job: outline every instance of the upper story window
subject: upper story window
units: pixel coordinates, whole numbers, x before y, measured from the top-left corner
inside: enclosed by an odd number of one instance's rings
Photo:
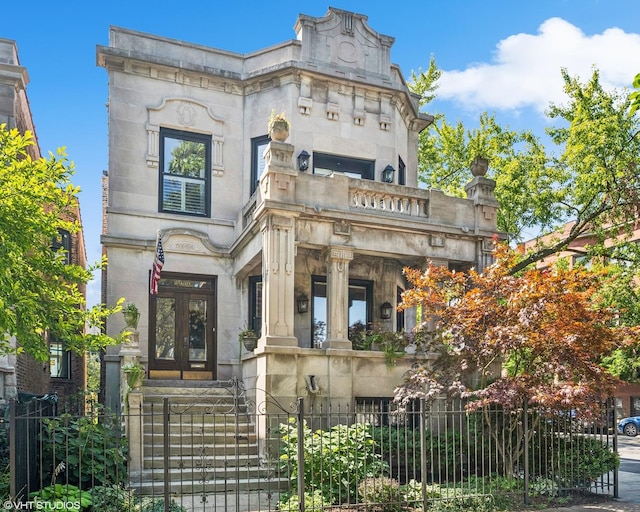
[[[337,172],[341,173],[353,178],[374,180],[374,167],[375,161],[359,159],[314,152],[313,157],[313,174],[328,175]]]
[[[406,168],[405,164],[402,159],[403,158],[398,157],[398,185],[406,185]]]
[[[160,184],[159,211],[201,216],[210,216],[210,173],[206,171],[211,168],[211,136],[182,131],[160,128]]]
[[[251,139],[251,195],[256,189],[260,179],[264,171],[265,167],[264,151],[265,151],[270,139],[268,135],[265,135],[257,137]]]
[[[52,241],[52,248],[55,253],[62,249],[64,252],[64,264],[71,264],[71,235],[69,231],[62,229],[58,229],[58,237]]]
[[[55,340],[50,341],[50,370],[52,378],[65,379],[71,379],[70,368],[70,352],[66,348],[62,341],[54,339]]]

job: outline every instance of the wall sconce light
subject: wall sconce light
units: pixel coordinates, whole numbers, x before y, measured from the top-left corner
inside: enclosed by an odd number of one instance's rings
[[[305,150],[303,149],[300,153],[297,158],[298,169],[301,171],[305,171],[308,170],[309,166],[309,157],[310,157],[309,153]]]
[[[390,319],[393,311],[393,306],[388,302],[384,302],[380,307],[380,315],[382,319],[386,320]]]
[[[389,183],[393,183],[394,181],[394,176],[395,170],[391,165],[387,165],[382,172],[382,182]]]
[[[309,300],[307,296],[303,294],[304,295],[300,295],[297,299],[297,309],[298,313],[303,314],[308,312],[309,304]]]

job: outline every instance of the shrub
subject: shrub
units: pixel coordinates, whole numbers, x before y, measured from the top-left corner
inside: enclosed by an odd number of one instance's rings
[[[607,444],[596,438],[580,436],[542,438],[539,442],[543,443],[541,447],[534,442],[531,447],[532,451],[544,448],[548,456],[539,462],[540,466],[536,468],[541,477],[555,481],[563,488],[588,489],[594,481],[604,474],[614,470],[619,464],[619,455],[612,450]]]
[[[472,495],[458,495],[437,500],[431,502],[431,507],[428,512],[458,512],[467,510],[474,512],[495,512],[497,509],[492,496]]]
[[[124,483],[127,477],[126,463],[128,454],[126,439],[122,436],[122,429],[115,415],[93,415],[74,417],[65,414],[57,418],[44,420],[42,436],[43,458],[43,468],[51,468],[51,472],[62,461],[66,466],[66,481],[83,489],[87,489],[99,485],[110,485]]]
[[[320,511],[331,505],[331,501],[326,499],[319,490],[316,490],[311,493],[307,492],[304,493],[304,512],[315,512]],[[280,503],[279,510],[283,512],[299,512],[299,502],[298,495],[296,494],[291,496],[286,500]]]
[[[399,484],[396,480],[386,477],[375,477],[363,480],[358,486],[358,492],[364,504],[375,506],[375,509],[384,512],[394,512],[402,510],[401,502],[403,497],[401,493]]]
[[[133,512],[136,510],[135,505],[135,500],[132,491],[126,489],[119,485],[109,485],[105,486],[97,486],[90,489],[91,499],[92,497],[93,510],[97,512]]]
[[[409,429],[405,427],[383,426],[372,428],[372,436],[383,459],[389,462],[393,476],[400,477],[401,472],[409,478],[425,478],[429,481],[443,482],[454,477],[459,478],[463,475],[463,469],[462,462],[470,458],[466,455],[473,449],[462,442],[462,435],[459,431],[449,430],[439,435],[435,435],[428,431],[425,434],[427,453],[426,461],[427,475],[420,475],[421,467],[421,442],[419,429]]]
[[[370,477],[384,475],[388,470],[388,466],[375,451],[375,444],[371,435],[371,428],[369,424],[337,425],[326,431],[322,430],[310,431],[305,422],[302,442],[304,462],[304,478],[306,483],[313,490],[320,490],[324,497],[334,503],[355,503],[358,497],[357,487],[360,481]],[[279,430],[284,445],[280,457],[283,468],[287,468],[294,493],[297,488],[298,466],[297,462],[298,444],[297,421],[292,417],[287,424],[281,424]]]
[[[91,497],[90,493],[81,490],[76,486],[68,484],[53,484],[35,492],[31,493],[30,496],[36,503],[43,503],[42,510],[84,510],[91,506]],[[36,509],[41,510],[40,505],[36,505]],[[76,504],[79,504],[80,508],[76,508]]]

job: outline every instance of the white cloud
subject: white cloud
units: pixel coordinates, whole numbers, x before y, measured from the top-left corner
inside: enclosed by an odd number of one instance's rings
[[[633,78],[640,70],[640,34],[627,33],[617,28],[610,28],[599,34],[587,36],[579,28],[560,18],[550,18],[541,24],[537,34],[515,34],[497,43],[494,59],[488,63],[473,63],[463,70],[443,71],[438,92],[438,99],[452,101],[466,109],[475,110],[517,110],[529,108],[542,112],[548,107],[550,102],[561,103],[565,100],[560,70],[565,67],[571,76],[580,76],[584,81],[590,77],[594,67],[600,71],[601,83],[606,88],[619,88],[630,87]]]

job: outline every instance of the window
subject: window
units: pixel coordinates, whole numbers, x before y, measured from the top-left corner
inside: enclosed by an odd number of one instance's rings
[[[265,168],[264,152],[270,140],[268,134],[263,136],[257,137],[251,139],[251,193],[253,194],[257,187]]]
[[[58,238],[54,239],[52,243],[52,251],[57,252],[61,249],[65,251],[64,256],[64,264],[71,264],[71,235],[69,231],[62,229],[58,229],[59,234]]]
[[[262,276],[251,276],[249,279],[249,318],[247,324],[248,328],[252,329],[259,337],[261,333],[262,319]]]
[[[403,158],[398,157],[398,184],[401,185],[406,185],[406,167],[402,159]]]
[[[210,182],[211,144],[209,136],[181,131],[161,128],[160,133],[160,178],[159,211],[201,216],[210,216]]]
[[[349,280],[349,311],[348,320],[350,328],[357,324],[370,325],[372,321],[373,285],[372,281],[354,280]],[[313,323],[312,330],[313,334],[312,336],[314,347],[319,347],[326,339],[327,303],[327,290],[326,277],[322,276],[313,276],[312,281],[312,313]]]
[[[411,400],[405,405],[401,405],[393,400],[393,398],[377,397],[355,397],[355,405],[356,421],[359,423],[367,423],[373,426],[403,426],[411,428],[418,428],[420,421],[420,404],[415,400]]]
[[[372,160],[364,160],[314,152],[313,157],[313,173],[321,175],[329,175],[335,172],[341,173],[353,178],[374,180],[374,166],[375,162]]]
[[[50,343],[50,374],[52,378],[65,379],[71,379],[70,370],[70,352],[65,347],[63,342],[58,340],[53,339]]]
[[[405,332],[405,310],[401,311],[396,311],[396,332]],[[397,289],[396,304],[402,304],[404,290],[399,287]]]

